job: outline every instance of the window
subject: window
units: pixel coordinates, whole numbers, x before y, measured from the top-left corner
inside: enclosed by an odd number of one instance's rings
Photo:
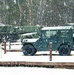
[[[50,37],[54,37],[57,33],[57,31],[53,30],[54,31],[50,31]]]
[[[49,38],[54,37],[56,35],[57,31],[53,30],[50,30],[43,32],[42,37],[45,38],[43,37]]]
[[[50,31],[46,31],[46,37],[50,38]]]
[[[68,32],[70,31],[65,30],[64,31],[60,31],[60,36],[63,37],[67,37],[68,36]]]

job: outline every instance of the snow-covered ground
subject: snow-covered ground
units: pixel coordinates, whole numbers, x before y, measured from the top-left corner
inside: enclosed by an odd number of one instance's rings
[[[65,69],[53,68],[55,69],[51,68],[45,68],[31,67],[0,67],[0,75],[74,75],[74,70],[72,69]]]
[[[24,57],[23,52],[6,52],[6,54],[4,54],[4,50],[2,50],[2,58],[1,56],[0,61],[24,61],[37,62],[74,62],[73,58],[74,59],[73,53],[74,55],[74,51],[73,50],[71,54],[73,55],[71,56],[59,56],[58,53],[57,53],[53,51],[52,54],[53,54],[52,57],[52,61],[50,61],[49,51],[43,52],[38,52],[35,54],[49,54],[46,56],[36,56],[38,55],[34,56],[25,56]]]
[[[65,69],[53,68],[49,68],[35,67],[0,67],[0,74],[3,75],[74,75],[74,70],[72,69]],[[49,55],[47,56],[24,56],[22,52],[6,52],[6,53],[5,55],[3,49],[2,52],[2,58],[1,56],[0,61],[30,61],[41,62],[45,61],[43,62],[74,62],[73,58],[74,60],[74,56],[59,56],[57,51],[57,53],[53,51],[52,54],[53,54],[52,57],[52,61],[48,61],[51,59],[49,59]],[[16,46],[14,45],[10,47],[12,48],[10,49],[21,49],[22,46],[20,45],[18,46],[17,44]],[[49,54],[49,51],[44,51],[46,52],[38,52],[35,54]],[[74,53],[72,50],[71,54],[73,55]],[[6,48],[9,49],[8,45]]]
[[[6,54],[2,54],[2,58],[0,58],[0,61],[24,61],[37,62],[50,62],[50,61],[49,56],[24,56],[22,52],[7,52]],[[52,56],[52,61],[51,62],[74,62],[74,59],[73,61],[74,57],[74,56]]]
[[[2,55],[0,59],[0,61],[25,61],[38,62],[74,62],[73,58],[74,60],[74,51],[72,51],[70,56],[59,56],[57,51],[57,54],[54,50],[52,53],[53,54],[52,57],[52,61],[50,61],[49,51],[38,52],[35,54],[49,54],[46,56],[25,56],[24,57],[23,52],[6,52],[6,54],[4,54],[4,50],[1,49],[0,48],[0,52],[2,50],[2,54],[0,55]],[[20,50],[22,46],[23,45],[11,45],[11,51],[12,49],[15,50],[13,49],[18,50],[19,49]],[[9,46],[6,46],[6,49],[9,49]],[[1,47],[3,47],[2,45]],[[71,57],[71,55],[72,55],[72,56]]]

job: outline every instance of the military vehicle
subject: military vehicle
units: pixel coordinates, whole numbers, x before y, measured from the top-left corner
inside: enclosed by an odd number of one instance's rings
[[[71,51],[73,47],[73,27],[71,26],[57,26],[53,27],[45,27],[41,28],[40,32],[38,33],[39,37],[37,38],[25,38],[24,40],[24,37],[21,41],[23,46],[22,48],[23,52],[24,55],[29,56],[33,55],[38,51],[48,51],[50,48],[49,43],[52,42],[52,49],[53,51],[57,51],[60,53],[58,54],[62,56],[66,56],[70,55]]]
[[[0,23],[0,41],[1,43],[3,38],[7,41],[9,41],[10,38],[11,41],[19,39],[19,36],[17,32],[17,29],[11,25],[7,25],[7,24]]]

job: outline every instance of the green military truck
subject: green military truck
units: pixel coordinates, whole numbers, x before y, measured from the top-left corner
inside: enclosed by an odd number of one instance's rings
[[[22,50],[23,50],[23,54],[27,56],[32,55],[33,55],[38,51],[48,51],[50,48],[49,43],[52,42],[52,47],[53,51],[56,51],[56,49],[59,53],[59,55],[64,56],[70,55],[71,51],[73,47],[73,27],[71,26],[57,26],[55,27],[45,27],[41,28],[40,32],[38,33],[39,37],[37,38],[25,38],[24,40],[24,37],[21,41],[23,45]]]

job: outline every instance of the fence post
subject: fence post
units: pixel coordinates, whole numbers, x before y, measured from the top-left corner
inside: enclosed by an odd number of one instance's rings
[[[49,49],[50,55],[50,61],[52,61],[52,42],[49,43],[50,51]]]
[[[3,40],[4,46],[4,54],[6,54],[6,40],[5,39]]]
[[[11,40],[9,38],[9,49],[11,49]]]

